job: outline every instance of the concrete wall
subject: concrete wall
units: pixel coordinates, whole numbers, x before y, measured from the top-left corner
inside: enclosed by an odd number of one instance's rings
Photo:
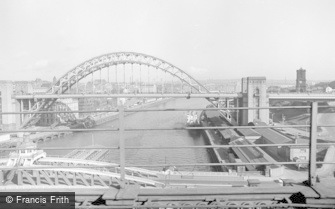
[[[15,110],[15,100],[12,99],[13,91],[14,91],[13,87],[14,87],[12,82],[10,81],[0,81],[1,102],[1,111],[4,112],[14,112]],[[3,130],[14,129],[16,126],[16,119],[15,115],[2,115],[2,121],[0,125]]]

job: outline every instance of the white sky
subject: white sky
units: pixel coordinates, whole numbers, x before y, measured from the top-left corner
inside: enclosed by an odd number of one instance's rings
[[[28,0],[24,1],[12,0],[0,0],[0,80],[33,80],[37,77],[49,80],[54,76],[58,77],[82,62],[93,57],[110,52],[131,51],[152,55],[172,63],[198,79],[233,79],[248,76],[265,76],[269,79],[295,79],[297,69],[303,66],[307,71],[307,79],[320,80],[335,80],[335,1],[315,0],[282,0],[272,1],[250,0],[241,1],[235,0],[228,1],[218,0],[160,0],[109,1],[95,0]]]

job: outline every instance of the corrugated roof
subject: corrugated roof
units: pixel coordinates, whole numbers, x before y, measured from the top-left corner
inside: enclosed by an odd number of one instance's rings
[[[259,133],[259,134],[267,139],[274,144],[288,143],[292,143],[292,139],[289,138],[283,135],[272,129],[266,128],[262,128],[258,129],[255,129],[255,131]]]
[[[216,126],[228,126],[225,121],[221,118],[220,117],[220,112],[216,110],[212,111],[207,111],[206,109],[206,114],[209,121]],[[236,132],[234,130],[230,129],[219,129],[219,131],[224,138],[227,139],[231,138],[233,136],[237,136]]]
[[[234,145],[245,145],[252,144],[256,146],[257,147],[232,147],[233,150],[238,157],[244,162],[277,162],[272,158],[268,155],[268,154],[258,147],[253,143],[249,141],[242,137],[241,137],[229,143],[229,144]],[[250,165],[246,168],[248,168],[248,170],[252,170],[254,168],[259,167],[259,165]]]
[[[244,136],[261,136],[261,135],[252,129],[235,129],[242,134]]]
[[[219,130],[219,131],[225,139],[227,139],[232,138],[230,137],[234,135],[232,131],[228,129],[224,130]]]

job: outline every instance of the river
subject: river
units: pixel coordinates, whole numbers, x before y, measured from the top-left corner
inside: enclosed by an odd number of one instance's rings
[[[182,164],[207,163],[211,161],[206,149],[130,149],[126,151],[126,165],[151,164]],[[168,131],[147,131],[125,132],[125,145],[139,148],[145,146],[187,146],[206,145],[202,136],[191,136],[186,130],[170,130]],[[153,128],[176,128],[185,126],[186,116],[186,111],[173,111],[161,112],[140,112],[129,115],[125,117],[125,128],[134,128],[138,129]],[[39,147],[58,147],[62,146],[71,147],[84,147],[92,145],[115,146],[119,146],[119,138],[117,132],[78,132],[63,138],[56,139],[39,144]],[[204,99],[175,99],[155,106],[158,108],[204,108],[210,103]],[[179,170],[198,171],[210,171],[210,166],[184,166],[178,168]],[[118,119],[96,127],[97,128],[118,128]],[[47,150],[48,155],[58,155],[62,156],[72,150]],[[111,152],[110,162],[119,163],[119,151],[115,149]],[[161,170],[163,167],[149,168],[150,169]]]

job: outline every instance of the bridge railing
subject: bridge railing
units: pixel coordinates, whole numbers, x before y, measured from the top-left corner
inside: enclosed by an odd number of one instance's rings
[[[128,149],[196,149],[246,147],[272,147],[285,146],[289,147],[300,146],[309,146],[309,162],[271,162],[215,163],[193,163],[173,164],[176,166],[236,166],[240,165],[244,166],[249,165],[283,165],[308,164],[308,183],[313,186],[316,182],[316,172],[317,164],[335,164],[335,162],[316,162],[317,146],[326,146],[335,145],[335,143],[317,143],[317,127],[335,127],[335,124],[317,124],[318,107],[332,107],[330,106],[318,106],[318,102],[312,102],[311,105],[305,106],[264,107],[251,107],[211,108],[153,108],[131,109],[125,109],[123,105],[119,105],[117,109],[111,110],[83,111],[70,111],[74,113],[87,112],[118,112],[119,124],[119,128],[105,128],[83,129],[60,129],[26,130],[2,130],[0,133],[29,132],[78,132],[87,131],[98,132],[103,131],[119,133],[119,146],[113,147],[111,146],[99,148],[100,149],[115,149],[119,150],[120,158],[119,166],[120,170],[121,187],[125,187],[125,179],[126,155],[125,151]],[[246,110],[256,110],[258,109],[308,109],[310,112],[310,124],[302,125],[257,126],[226,126],[192,127],[170,128],[155,128],[135,129],[125,128],[125,113],[130,112],[175,111],[181,111],[198,110],[196,111],[227,110],[235,111]],[[237,145],[214,145],[192,146],[183,146],[175,147],[171,146],[161,147],[154,146],[138,147],[125,146],[125,140],[124,133],[132,131],[156,131],[195,130],[212,130],[237,129],[241,129],[288,128],[309,128],[310,135],[309,139],[309,143],[301,144],[292,144],[288,143],[274,144],[259,144]],[[186,94],[168,94],[161,97],[178,98],[207,98],[214,95],[198,94],[194,95]],[[45,150],[62,150],[85,149],[95,149],[97,148],[79,147],[50,147],[46,148],[39,148]],[[127,94],[125,95],[95,95],[95,97],[117,97],[121,98],[126,97],[152,97],[149,95],[133,95]],[[133,164],[126,166],[133,167],[162,167],[169,166],[172,164],[145,164],[139,165]],[[81,98],[88,95],[72,95],[54,95],[58,98]],[[8,151],[34,149],[35,148],[0,148],[0,151]],[[38,112],[2,112],[0,115],[9,114],[30,114]],[[109,166],[80,166],[76,165],[71,167],[79,167],[92,168],[107,167]],[[2,170],[23,169],[19,166],[13,168],[1,167]],[[69,168],[72,166],[50,166],[50,168]],[[27,169],[40,169],[40,166],[32,166],[23,168]],[[54,111],[51,113],[68,113],[69,111]],[[40,111],[41,114],[50,114],[50,111]],[[111,165],[110,167],[115,167],[115,165]],[[152,96],[157,98],[157,95]]]

